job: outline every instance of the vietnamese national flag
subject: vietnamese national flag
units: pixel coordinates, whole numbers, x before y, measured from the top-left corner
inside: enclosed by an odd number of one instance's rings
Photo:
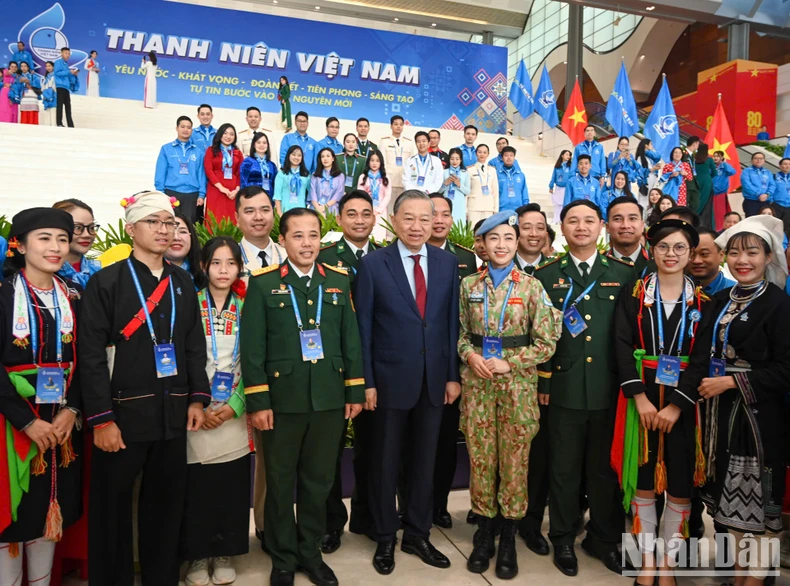
[[[709,148],[709,155],[712,157],[715,151],[723,151],[725,154],[725,160],[737,171],[729,180],[729,191],[732,192],[740,186],[741,168],[736,146],[733,136],[731,132],[721,100],[719,99],[709,130],[705,138],[705,142]]]
[[[578,81],[577,78],[570,99],[562,119],[562,129],[570,139],[574,146],[578,144],[584,140],[584,129],[587,125],[587,116]]]

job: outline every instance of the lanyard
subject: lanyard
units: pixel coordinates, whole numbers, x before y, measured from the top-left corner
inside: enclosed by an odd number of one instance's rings
[[[129,267],[142,308],[145,314],[148,328],[154,345],[158,346],[155,333],[146,300],[143,294],[142,289],[131,260],[127,258],[127,263]],[[172,279],[168,276],[171,301],[170,334],[169,344],[170,342],[172,345],[176,313],[176,308],[175,297],[173,288]]]
[[[347,154],[344,158],[344,167],[345,175],[347,178],[349,174],[348,172],[348,168],[347,164],[348,160],[348,156]],[[354,166],[351,175],[352,177],[355,176],[358,161],[357,160],[355,156],[354,158]]]
[[[509,186],[512,186],[516,172],[514,167],[513,166],[509,172],[504,166],[503,166],[502,170],[506,177],[506,180]]]
[[[240,247],[243,259],[245,267],[249,262],[244,246],[240,243]],[[276,247],[272,247],[272,251],[276,250],[278,259],[278,264],[282,264],[282,258],[278,249],[277,251]],[[274,258],[273,254],[270,254],[271,258]],[[261,250],[265,252],[265,248]]]
[[[503,302],[503,306],[499,322],[498,333],[501,337],[502,332],[504,329],[504,323],[508,302],[514,287],[515,282],[511,280],[506,296]],[[485,329],[488,330],[488,288],[484,281],[484,311]]]
[[[663,355],[664,351],[664,336],[663,331],[662,304],[660,294],[659,282],[656,277],[655,299],[658,325],[659,347],[659,354]],[[686,315],[687,309],[686,300],[685,281],[683,287],[683,292],[681,302],[682,311],[678,344],[678,357],[682,353],[685,331]]]
[[[417,158],[416,163],[418,171],[418,176],[427,177],[428,166],[433,166],[432,162],[429,158],[433,156],[429,154],[425,156],[424,167],[421,165],[422,161],[422,156],[418,154]]]
[[[34,309],[29,289],[30,286],[26,278],[23,277],[25,284],[24,290],[27,298],[29,318],[31,323],[31,342],[34,365],[38,359],[39,343],[38,336],[39,332],[35,309]],[[59,365],[62,361],[62,349],[61,320],[60,307],[57,289],[57,283],[53,283],[53,298],[55,319],[56,347],[57,362]]]
[[[260,168],[263,179],[268,179],[269,171],[268,162],[266,158],[256,157]]]
[[[479,177],[481,181],[481,185],[485,185],[486,186],[488,185],[487,174],[487,170],[485,169],[486,165],[482,163],[478,172],[478,177]]]
[[[726,360],[726,350],[728,345],[729,333],[730,327],[735,320],[735,318],[744,313],[752,301],[749,301],[737,314],[733,315],[729,322],[726,324],[722,346],[721,358]],[[725,314],[727,313],[732,304],[732,300],[730,300],[719,315],[716,321],[716,325],[715,332],[718,331],[718,327]],[[710,356],[714,357],[715,353],[716,335],[714,331],[713,341],[711,345]]]
[[[233,164],[233,155],[232,148],[222,150],[223,164],[223,168],[232,168]]]
[[[591,291],[597,282],[597,280],[591,283],[572,303],[570,307],[574,307],[581,299]],[[566,297],[562,308],[563,314],[565,313],[570,299],[572,295],[573,289],[573,282],[571,282],[571,286]]]
[[[402,159],[403,150],[403,146],[399,144],[400,137],[397,138],[395,138],[395,143],[394,148],[396,156],[397,157],[401,157]]]
[[[303,331],[303,324],[294,291],[292,286],[290,284],[288,288],[291,298],[298,327],[300,331]],[[319,284],[318,291],[319,294],[318,299],[315,329],[319,329],[322,315],[323,297],[323,286]]]
[[[211,295],[207,288],[205,296],[207,306],[210,336],[211,336],[212,349],[215,371],[219,371],[218,353],[216,341],[216,337],[214,321],[212,314]],[[238,359],[239,347],[239,342],[240,318],[237,300],[235,313],[236,315],[235,341],[230,371],[234,370]],[[231,303],[233,300],[233,296],[231,296]],[[217,312],[219,315],[219,308]]]
[[[189,159],[187,153],[187,152],[189,145],[180,141],[178,141],[179,146],[180,145],[183,157],[187,160],[183,161],[182,161],[180,155],[179,157],[177,152],[176,155],[179,161],[179,163],[183,164],[187,164],[189,163]]]

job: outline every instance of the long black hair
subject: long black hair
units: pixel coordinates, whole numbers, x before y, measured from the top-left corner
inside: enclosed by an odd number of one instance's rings
[[[370,160],[374,155],[379,159],[380,165],[379,174],[380,172],[382,184],[385,186],[389,185],[389,181],[386,173],[383,155],[379,149],[376,149],[370,152],[366,160],[365,166],[362,173],[362,185],[364,185],[367,180],[370,169]]]
[[[659,199],[651,209],[650,213],[646,221],[647,225],[651,226],[659,220],[662,214],[660,206],[663,201],[668,200],[672,203],[673,207],[676,205],[674,198],[663,193]]]
[[[219,128],[214,136],[211,149],[215,155],[220,152],[222,143],[221,140],[224,134],[227,130],[229,128],[233,129],[234,135],[234,139],[231,145],[233,149],[237,148],[236,142],[237,140],[237,133],[235,128],[232,124],[228,123],[223,123]]]
[[[633,197],[633,194],[631,193],[630,184],[629,178],[627,173],[623,171],[618,171],[612,179],[611,190],[614,191],[615,187],[615,180],[618,175],[622,175],[625,179],[625,183],[623,189],[624,194]]]
[[[155,66],[156,66],[158,61],[157,58],[156,54],[153,50],[148,53],[148,56],[151,63]]]
[[[286,154],[285,159],[281,168],[281,171],[286,174],[290,173],[292,168],[290,160],[290,156],[294,151],[298,149],[302,154],[302,159],[299,166],[299,175],[305,177],[309,176],[309,172],[305,164],[305,156],[303,151],[300,146],[296,145],[292,145],[288,150]]]
[[[200,289],[206,286],[206,277],[201,268],[200,264],[201,254],[201,247],[194,225],[190,219],[180,211],[175,211],[174,213],[177,220],[183,223],[188,228],[190,235],[190,249],[185,259],[188,263],[189,267],[188,271],[196,287]]]
[[[463,153],[460,148],[456,147],[450,149],[447,160],[449,166],[449,160],[452,155],[456,154],[460,156],[460,161],[459,168],[464,171],[466,168],[464,164],[464,160]]]
[[[287,76],[282,75],[284,76],[280,76],[280,80],[285,79],[285,83],[283,84],[281,81],[279,87],[281,87],[289,85],[289,81],[287,77]]]
[[[333,155],[333,161],[330,170],[330,177],[336,177],[341,174],[342,174],[337,161],[337,156],[331,148],[325,147],[319,151],[316,157],[316,168],[313,174],[316,177],[322,177],[324,169],[320,159],[323,152],[328,151]]]
[[[557,169],[561,169],[564,162],[563,157],[565,153],[567,153],[572,154],[570,150],[565,149],[563,150],[562,150],[555,164],[554,168]],[[569,167],[570,165],[571,159],[569,159],[568,161]]]
[[[650,138],[643,138],[640,142],[635,153],[635,157],[644,168],[650,168],[650,163],[646,156],[647,147],[652,144]]]
[[[271,145],[268,136],[264,133],[260,132],[256,132],[253,136],[253,138],[251,142],[249,156],[252,157],[256,157],[256,153],[255,146],[258,141],[262,138],[266,138],[267,144],[267,148],[265,152],[265,156],[267,160],[271,161]]]
[[[207,241],[200,254],[200,267],[205,275],[205,287],[207,287],[210,280],[208,276],[209,267],[217,250],[225,246],[229,247],[234,260],[239,268],[239,277],[244,267],[241,249],[238,243],[230,237],[224,236],[216,236]]]

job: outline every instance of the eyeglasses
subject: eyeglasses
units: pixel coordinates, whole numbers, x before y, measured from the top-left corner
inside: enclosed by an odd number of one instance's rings
[[[145,222],[153,231],[159,231],[163,225],[168,232],[174,232],[176,228],[177,224],[175,221],[164,221],[156,219],[146,219],[141,221]]]
[[[670,247],[667,243],[659,243],[653,247],[653,251],[665,256],[671,248],[676,256],[682,256],[689,250],[689,246],[685,244],[681,243],[677,243]]]
[[[80,224],[74,224],[74,234],[81,235],[85,230],[91,235],[96,235],[101,226],[102,225],[95,223],[86,225]]]

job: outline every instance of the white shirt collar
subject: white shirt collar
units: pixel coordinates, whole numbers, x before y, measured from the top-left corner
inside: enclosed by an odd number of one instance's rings
[[[619,260],[623,259],[625,255],[621,254],[613,244],[611,250],[614,257]],[[642,250],[642,246],[640,245],[633,254],[628,257],[632,259],[631,260],[635,262],[639,255],[641,255]]]
[[[543,258],[542,253],[539,255],[535,262],[531,263],[527,261],[517,253],[517,258],[520,264],[525,267],[529,266],[530,267],[537,267],[541,263]]]
[[[315,262],[311,267],[307,273],[303,273],[297,268],[289,261],[290,266],[299,278],[305,277],[306,276],[312,279],[313,274],[315,269]]]
[[[272,238],[269,238],[269,243],[266,248],[260,249],[245,238],[242,238],[242,246],[253,254],[248,255],[247,261],[250,262],[255,258],[259,258],[259,254],[262,250],[265,253],[268,264],[273,264],[274,256],[274,242]]]
[[[586,262],[589,266],[589,270],[591,270],[598,255],[597,250],[592,254],[592,256],[586,259],[579,259],[572,254],[573,253],[568,253],[576,268],[578,269],[580,262]]]
[[[415,253],[411,252],[403,243],[400,239],[397,243],[398,248],[401,258],[405,258],[413,256]],[[425,244],[423,244],[420,250],[416,254],[427,258],[427,248]]]
[[[364,246],[360,248],[354,245],[354,244],[344,237],[345,242],[349,248],[355,255],[358,250],[362,250],[364,255],[368,254],[369,250],[369,242],[366,242]]]

